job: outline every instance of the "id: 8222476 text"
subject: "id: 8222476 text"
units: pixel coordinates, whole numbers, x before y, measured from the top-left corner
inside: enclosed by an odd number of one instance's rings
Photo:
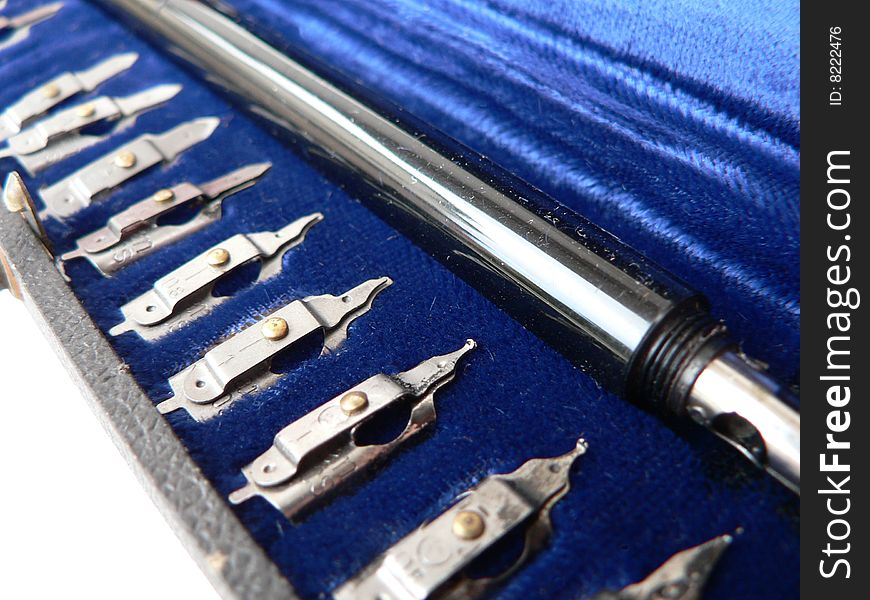
[[[828,100],[829,106],[841,106],[843,101],[843,43],[842,28],[839,26],[833,26],[829,28],[829,74],[830,90]]]

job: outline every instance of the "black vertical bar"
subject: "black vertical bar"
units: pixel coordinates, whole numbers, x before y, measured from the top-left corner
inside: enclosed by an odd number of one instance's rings
[[[870,487],[866,465],[870,458],[870,415],[867,380],[870,376],[870,361],[863,350],[869,339],[865,302],[868,263],[867,240],[870,230],[867,121],[870,105],[865,82],[869,62],[867,21],[860,16],[855,2],[804,2],[801,17],[801,101],[802,123],[801,194],[801,397],[803,472],[801,514],[801,590],[805,598],[857,599],[870,597],[870,577],[867,491]]]

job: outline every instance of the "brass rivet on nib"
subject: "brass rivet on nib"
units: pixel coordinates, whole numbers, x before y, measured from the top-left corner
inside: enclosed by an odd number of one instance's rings
[[[53,98],[57,97],[60,93],[60,89],[56,84],[50,83],[41,88],[41,94],[46,98]]]
[[[267,339],[273,341],[280,340],[288,335],[289,327],[285,319],[278,317],[270,317],[264,322],[261,329],[263,336]]]
[[[154,201],[159,203],[168,202],[174,199],[175,195],[173,191],[169,189],[161,189],[154,193],[152,197]]]
[[[77,116],[84,118],[93,116],[95,114],[96,110],[94,105],[89,103],[77,107],[76,112]]]
[[[226,249],[218,247],[211,250],[207,255],[207,262],[210,266],[215,267],[222,266],[229,262],[230,258],[230,253]]]
[[[367,396],[364,392],[356,391],[350,391],[341,398],[339,403],[342,410],[346,415],[350,416],[364,410],[368,405],[368,400]]]
[[[128,150],[125,150],[116,155],[113,162],[117,166],[123,168],[129,168],[135,165],[136,161],[136,155],[132,152]]]
[[[483,534],[485,527],[484,520],[478,513],[471,511],[460,511],[455,517],[452,526],[452,530],[455,536],[464,540],[472,540],[478,538]]]

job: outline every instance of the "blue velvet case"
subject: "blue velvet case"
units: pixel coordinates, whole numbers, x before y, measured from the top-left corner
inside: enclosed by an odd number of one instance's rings
[[[572,473],[572,491],[554,508],[551,544],[497,592],[503,598],[579,598],[641,579],[673,553],[721,533],[742,529],[707,587],[709,599],[791,598],[798,595],[798,500],[703,430],[653,413],[606,393],[568,361],[318,172],[199,81],[87,1],[67,0],[59,16],[34,28],[28,40],[0,54],[0,107],[58,73],[81,69],[122,50],[140,53],[138,64],[89,95],[127,95],[158,83],[182,83],[185,89],[172,102],[139,118],[136,126],[28,181],[33,189],[49,184],[143,132],[161,132],[192,118],[213,115],[222,119],[217,132],[170,164],[147,172],[63,223],[47,221],[48,234],[60,254],[118,210],[162,187],[186,181],[203,182],[248,163],[269,160],[275,166],[258,185],[227,200],[222,221],[106,279],[82,261],[67,266],[74,291],[104,332],[122,319],[119,308],[166,272],[235,233],[275,229],[311,211],[326,215],[302,244],[285,255],[281,276],[239,293],[206,317],[153,344],[128,333],[111,341],[155,404],[170,395],[166,379],[201,356],[215,342],[290,300],[312,294],[339,293],[369,278],[388,275],[396,281],[350,329],[349,339],[338,353],[320,358],[316,339],[275,366],[285,372],[278,385],[239,402],[218,419],[200,425],[179,411],[167,417],[205,475],[223,496],[245,482],[239,470],[269,446],[276,431],[317,405],[375,373],[400,371],[473,337],[481,344],[437,398],[438,422],[372,473],[294,525],[259,498],[232,509],[304,598],[323,596],[488,473],[511,471],[528,458],[563,453],[583,434],[591,448]],[[798,3],[739,3],[712,8],[701,2],[662,0],[637,5],[619,0],[538,2],[449,0],[231,0],[228,4],[245,24],[291,54],[306,54],[330,66],[364,97],[385,98],[465,143],[609,230],[705,292],[748,352],[768,362],[780,379],[797,382],[799,332],[799,194]],[[9,0],[7,15],[33,6],[33,0]]]

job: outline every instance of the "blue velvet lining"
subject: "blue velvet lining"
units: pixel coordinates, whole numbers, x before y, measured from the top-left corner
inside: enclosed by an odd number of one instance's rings
[[[281,276],[239,294],[193,325],[153,344],[129,334],[110,340],[155,403],[169,396],[167,378],[202,355],[216,341],[287,301],[309,294],[339,293],[369,278],[388,274],[396,281],[352,327],[347,344],[336,354],[319,359],[313,346],[296,354],[279,384],[234,406],[222,417],[201,426],[179,412],[167,417],[209,480],[224,496],[244,482],[239,469],[267,448],[277,430],[325,400],[378,371],[397,371],[473,337],[481,343],[450,386],[439,392],[437,425],[395,454],[374,477],[354,486],[295,526],[259,499],[233,509],[303,597],[314,598],[335,587],[481,477],[513,469],[527,458],[565,452],[582,433],[592,445],[572,477],[573,490],[554,508],[551,544],[498,592],[504,598],[579,597],[639,580],[674,552],[718,534],[744,527],[710,583],[708,599],[794,598],[798,588],[798,502],[771,480],[748,467],[720,442],[688,423],[667,421],[604,392],[566,360],[205,87],[96,8],[81,0],[69,0],[56,18],[33,29],[30,39],[0,54],[0,107],[57,73],[84,68],[119,51],[139,51],[140,62],[90,95],[126,95],[158,83],[180,82],[185,88],[169,105],[142,116],[135,127],[29,181],[36,190],[143,132],[160,132],[191,118],[218,115],[222,127],[171,164],[151,170],[62,224],[50,220],[48,231],[59,253],[134,200],[181,181],[203,182],[248,163],[270,160],[275,166],[258,185],[227,200],[222,221],[106,279],[82,262],[68,265],[74,291],[104,331],[122,319],[118,308],[167,271],[234,233],[273,229],[317,209],[327,217],[286,257]],[[324,1],[231,1],[263,34],[292,48],[302,48],[476,149],[604,226],[706,292],[745,345],[787,379],[797,372],[799,291],[797,255],[799,126],[796,5],[738,3],[720,14],[693,2],[598,2]],[[34,5],[31,0],[10,0],[6,14]]]

